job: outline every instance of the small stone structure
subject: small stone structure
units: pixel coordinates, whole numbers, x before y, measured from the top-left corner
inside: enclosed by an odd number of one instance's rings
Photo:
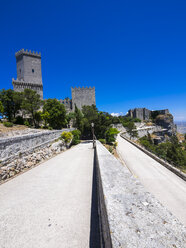
[[[111,155],[105,147],[98,141],[96,143],[95,157],[96,177],[98,196],[98,208],[101,244],[100,247],[115,248],[122,247],[131,248],[138,247],[142,248],[167,247],[186,247],[186,228],[180,223],[178,219],[171,214],[155,197],[145,190],[145,189],[138,179],[134,178],[127,168],[122,165],[115,157]]]
[[[17,77],[16,81],[13,77],[12,81],[13,87],[15,91],[20,92],[24,91],[24,89],[30,89],[35,90],[40,96],[42,100],[43,98],[43,87],[41,69],[41,53],[36,52],[32,52],[27,50],[22,49],[15,54],[17,67]]]

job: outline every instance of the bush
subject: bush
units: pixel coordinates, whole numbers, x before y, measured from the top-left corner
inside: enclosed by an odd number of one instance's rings
[[[73,137],[72,133],[70,132],[65,131],[61,134],[61,138],[66,142],[64,143],[69,144]]]
[[[25,119],[24,124],[24,125],[29,127],[30,125],[27,119],[26,121]]]
[[[22,116],[17,116],[14,122],[15,124],[24,125],[24,120]]]
[[[13,123],[11,122],[5,122],[2,124],[6,127],[13,127]]]
[[[115,142],[116,137],[119,132],[116,128],[109,128],[106,132],[106,139],[107,143],[111,143]]]
[[[99,140],[102,144],[106,144],[106,140],[104,139],[99,139]]]
[[[80,130],[74,130],[71,132],[73,136],[72,143],[72,145],[76,145],[80,143],[81,130],[80,132]]]
[[[118,144],[118,142],[116,140],[113,145],[113,146],[115,150]]]

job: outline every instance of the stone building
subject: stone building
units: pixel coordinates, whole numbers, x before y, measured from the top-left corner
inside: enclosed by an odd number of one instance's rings
[[[37,53],[26,50],[22,49],[15,54],[17,67],[17,77],[16,81],[13,77],[12,81],[13,87],[15,91],[20,92],[24,91],[26,88],[34,90],[40,95],[41,99],[43,99],[43,85],[42,81],[41,64],[41,53],[35,52]]]
[[[81,87],[75,88],[71,87],[72,101],[72,110],[73,112],[75,108],[75,104],[79,109],[82,109],[82,106],[87,105],[94,105],[96,104],[95,97],[95,87],[85,87],[79,88]]]
[[[40,95],[41,99],[43,99],[43,88],[41,68],[41,53],[37,53],[22,49],[15,54],[17,67],[17,79],[12,78],[12,81],[13,87],[15,91],[20,92],[24,91],[26,88],[34,90]],[[80,109],[82,109],[82,106],[95,104],[95,87],[90,88],[92,87],[73,88],[72,86],[71,91],[72,99],[68,98],[66,98],[63,100],[58,100],[65,105],[66,110],[68,113],[74,111],[75,107],[75,105]]]
[[[128,116],[132,117],[133,118],[137,118],[141,120],[149,120],[151,113],[151,111],[145,108],[137,108],[133,109],[130,109],[128,112]]]
[[[61,103],[63,103],[67,112],[68,113],[72,111],[72,100],[67,97],[68,98],[63,99],[65,100],[60,100]]]

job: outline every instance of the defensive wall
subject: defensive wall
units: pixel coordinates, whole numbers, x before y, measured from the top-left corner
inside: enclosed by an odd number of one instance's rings
[[[68,129],[63,129],[63,130],[43,131],[42,131],[38,133],[22,135],[23,136],[18,136],[10,138],[4,138],[0,139],[0,160],[3,161],[10,158],[14,157],[20,153],[23,153],[37,146],[45,145],[58,138],[59,138],[61,133]]]
[[[186,228],[157,200],[148,192],[144,188],[138,179],[134,178],[125,166],[124,166],[112,155],[108,151],[99,141],[96,141],[95,156],[96,183],[93,187],[97,187],[98,208],[100,235],[100,247],[113,248],[123,247],[130,248],[138,247],[142,248],[167,247],[186,247]]]

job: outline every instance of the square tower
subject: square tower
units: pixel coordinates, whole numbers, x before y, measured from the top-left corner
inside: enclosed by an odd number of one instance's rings
[[[96,104],[95,97],[95,87],[91,88],[92,87],[87,88],[89,87],[83,88],[85,87],[80,88],[80,87],[78,88],[74,87],[76,88],[71,87],[72,101],[72,108],[73,112],[75,109],[75,105],[81,110],[83,105],[94,105]]]
[[[41,99],[43,99],[43,85],[42,81],[41,64],[41,53],[37,53],[22,49],[15,54],[17,67],[17,79],[12,79],[12,82],[14,90],[20,92],[24,91],[25,88],[28,88],[34,90],[40,95]]]

